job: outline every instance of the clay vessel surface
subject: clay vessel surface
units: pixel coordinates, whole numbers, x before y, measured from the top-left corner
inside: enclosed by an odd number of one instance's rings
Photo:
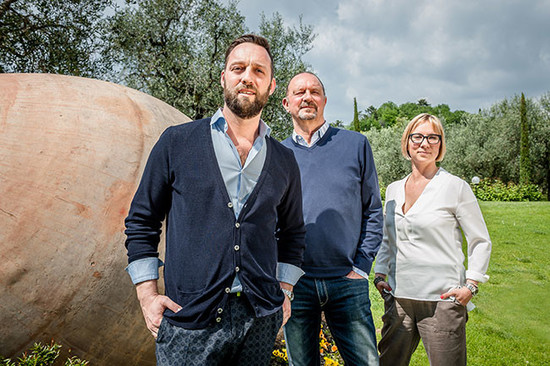
[[[124,244],[124,221],[151,148],[166,128],[189,120],[184,114],[156,98],[123,86],[92,79],[45,74],[0,74],[0,354],[6,357],[16,357],[36,341],[48,342],[52,339],[63,345],[63,349],[90,361],[94,365],[154,365],[154,341],[147,330],[130,280],[124,269],[128,261]]]

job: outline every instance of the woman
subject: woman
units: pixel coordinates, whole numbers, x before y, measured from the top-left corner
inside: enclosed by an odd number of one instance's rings
[[[445,152],[445,139],[442,125],[437,117],[427,114],[420,114],[409,122],[401,139],[402,154],[412,163],[412,172],[406,177],[389,185],[386,191],[384,237],[375,265],[375,285],[385,301],[385,313],[383,319],[382,338],[378,344],[381,365],[408,365],[421,337],[431,365],[466,365],[466,345],[465,326],[467,319],[467,308],[474,308],[470,301],[478,290],[478,283],[488,281],[487,270],[491,248],[490,238],[477,201],[469,185],[461,179],[438,167],[436,163],[443,159]],[[468,270],[465,270],[462,248],[462,235],[461,228],[468,242]]]

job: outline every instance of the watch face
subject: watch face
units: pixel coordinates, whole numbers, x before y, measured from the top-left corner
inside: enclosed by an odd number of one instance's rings
[[[288,297],[290,301],[293,301],[294,297],[294,293],[289,290],[283,289],[282,288],[283,293]]]

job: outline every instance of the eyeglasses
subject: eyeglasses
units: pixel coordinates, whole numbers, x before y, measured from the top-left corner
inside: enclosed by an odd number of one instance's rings
[[[430,145],[434,145],[438,144],[441,140],[441,135],[435,134],[424,135],[420,133],[414,133],[409,135],[409,138],[412,143],[417,144],[422,144],[425,138],[426,139]]]

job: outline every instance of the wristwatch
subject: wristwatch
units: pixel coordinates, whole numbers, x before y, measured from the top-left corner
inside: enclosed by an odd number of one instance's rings
[[[375,286],[376,287],[379,282],[385,281],[385,278],[380,276],[377,276],[374,280],[373,282]]]
[[[472,283],[467,282],[465,286],[467,288],[471,291],[472,295],[473,296],[477,295],[478,291],[478,287]]]
[[[286,295],[291,302],[294,300],[294,293],[292,291],[285,289],[281,288],[282,292]]]

